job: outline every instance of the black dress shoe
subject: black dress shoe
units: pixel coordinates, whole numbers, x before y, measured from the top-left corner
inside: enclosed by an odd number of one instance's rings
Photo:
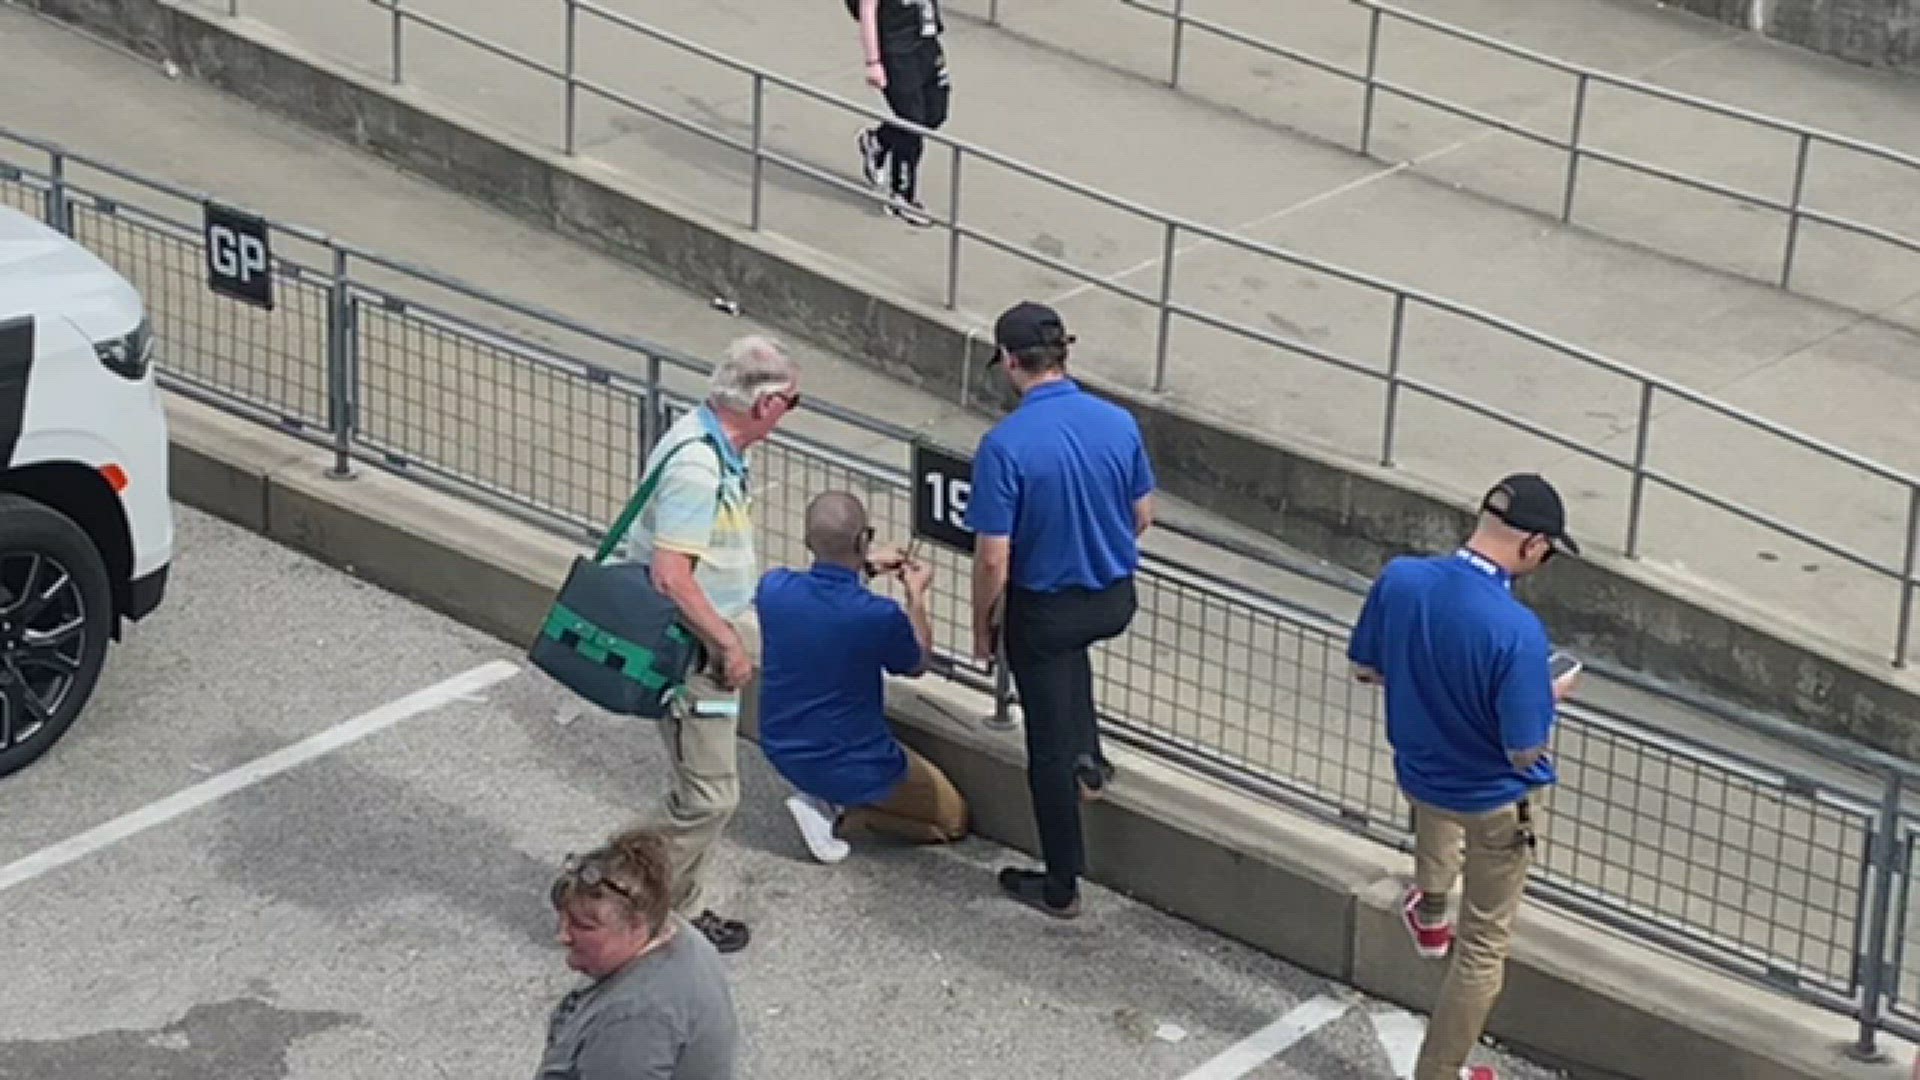
[[[1067,919],[1077,917],[1081,911],[1078,895],[1070,891],[1065,894],[1049,883],[1045,873],[1009,868],[1000,871],[998,878],[999,885],[1010,897],[1056,918]]]

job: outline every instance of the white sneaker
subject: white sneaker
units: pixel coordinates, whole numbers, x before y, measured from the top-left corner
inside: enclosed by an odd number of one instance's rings
[[[815,797],[796,792],[785,800],[786,806],[798,825],[809,851],[817,861],[827,864],[837,863],[847,857],[851,850],[850,843],[833,835],[836,812],[831,805]]]

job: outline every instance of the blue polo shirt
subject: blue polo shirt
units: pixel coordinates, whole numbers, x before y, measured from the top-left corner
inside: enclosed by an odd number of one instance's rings
[[[765,573],[754,596],[762,642],[762,678],[759,721],[761,749],[774,768],[797,789],[840,806],[860,806],[882,801],[907,774],[907,757],[884,719],[884,672],[907,674],[920,667],[921,649],[905,610],[896,601],[870,591],[855,570],[818,563],[805,572],[781,567]]]
[[[1135,572],[1139,559],[1132,504],[1154,491],[1155,479],[1137,423],[1128,411],[1082,390],[1072,379],[1041,384],[1026,393],[1020,405],[981,439],[974,463],[967,525],[979,535],[1011,537],[1010,584],[1035,592],[1052,592],[1073,586],[1098,591]]]
[[[1547,744],[1556,714],[1550,676],[1548,635],[1537,616],[1511,594],[1511,578],[1495,564],[1465,549],[1448,556],[1395,558],[1371,587],[1350,641],[1348,659],[1383,673],[1388,734],[1399,784],[1413,799],[1456,812],[1475,813],[1514,803],[1535,786],[1553,783],[1558,778],[1549,755],[1523,772],[1514,767],[1506,754]]]

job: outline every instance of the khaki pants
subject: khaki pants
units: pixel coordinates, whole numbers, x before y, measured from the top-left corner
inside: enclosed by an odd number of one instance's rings
[[[1462,814],[1414,802],[1416,838],[1416,885],[1429,896],[1446,895],[1464,872],[1464,888],[1448,972],[1441,988],[1415,1068],[1414,1080],[1455,1080],[1480,1035],[1502,988],[1513,928],[1532,854],[1531,825],[1519,803],[1478,814]]]
[[[969,821],[968,810],[963,797],[939,768],[909,747],[903,747],[908,760],[908,773],[889,795],[878,803],[848,809],[842,816],[837,830],[840,835],[863,831],[892,836],[913,843],[939,843],[955,841],[967,835]]]
[[[715,656],[686,682],[689,696],[698,700],[739,700],[739,718],[699,716],[678,705],[659,724],[673,768],[672,784],[647,821],[665,838],[672,863],[674,908],[689,920],[707,908],[707,875],[713,850],[737,806],[741,795],[736,744],[740,723],[754,723],[759,705],[760,643],[755,625],[745,621],[733,621],[756,668],[751,681],[738,692],[725,690],[718,679],[719,659]]]

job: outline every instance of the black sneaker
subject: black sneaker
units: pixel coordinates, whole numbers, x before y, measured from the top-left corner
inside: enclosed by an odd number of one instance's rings
[[[1080,796],[1083,802],[1095,801],[1103,797],[1115,774],[1115,769],[1112,764],[1103,760],[1097,760],[1090,756],[1082,755],[1075,763],[1074,773],[1080,789]]]
[[[998,878],[999,885],[1010,897],[1056,918],[1069,919],[1078,917],[1081,911],[1078,895],[1073,893],[1062,898],[1054,887],[1050,886],[1044,873],[1040,872],[1007,868],[1000,871]]]
[[[691,921],[692,925],[704,935],[723,954],[737,952],[748,944],[750,934],[747,926],[743,922],[722,918],[710,909],[702,912]]]
[[[868,184],[878,190],[885,191],[887,158],[887,149],[880,141],[874,129],[862,129],[857,136],[857,147],[860,155],[863,175]]]
[[[885,210],[888,214],[913,226],[923,228],[932,226],[936,222],[917,199],[895,194],[886,205]]]

